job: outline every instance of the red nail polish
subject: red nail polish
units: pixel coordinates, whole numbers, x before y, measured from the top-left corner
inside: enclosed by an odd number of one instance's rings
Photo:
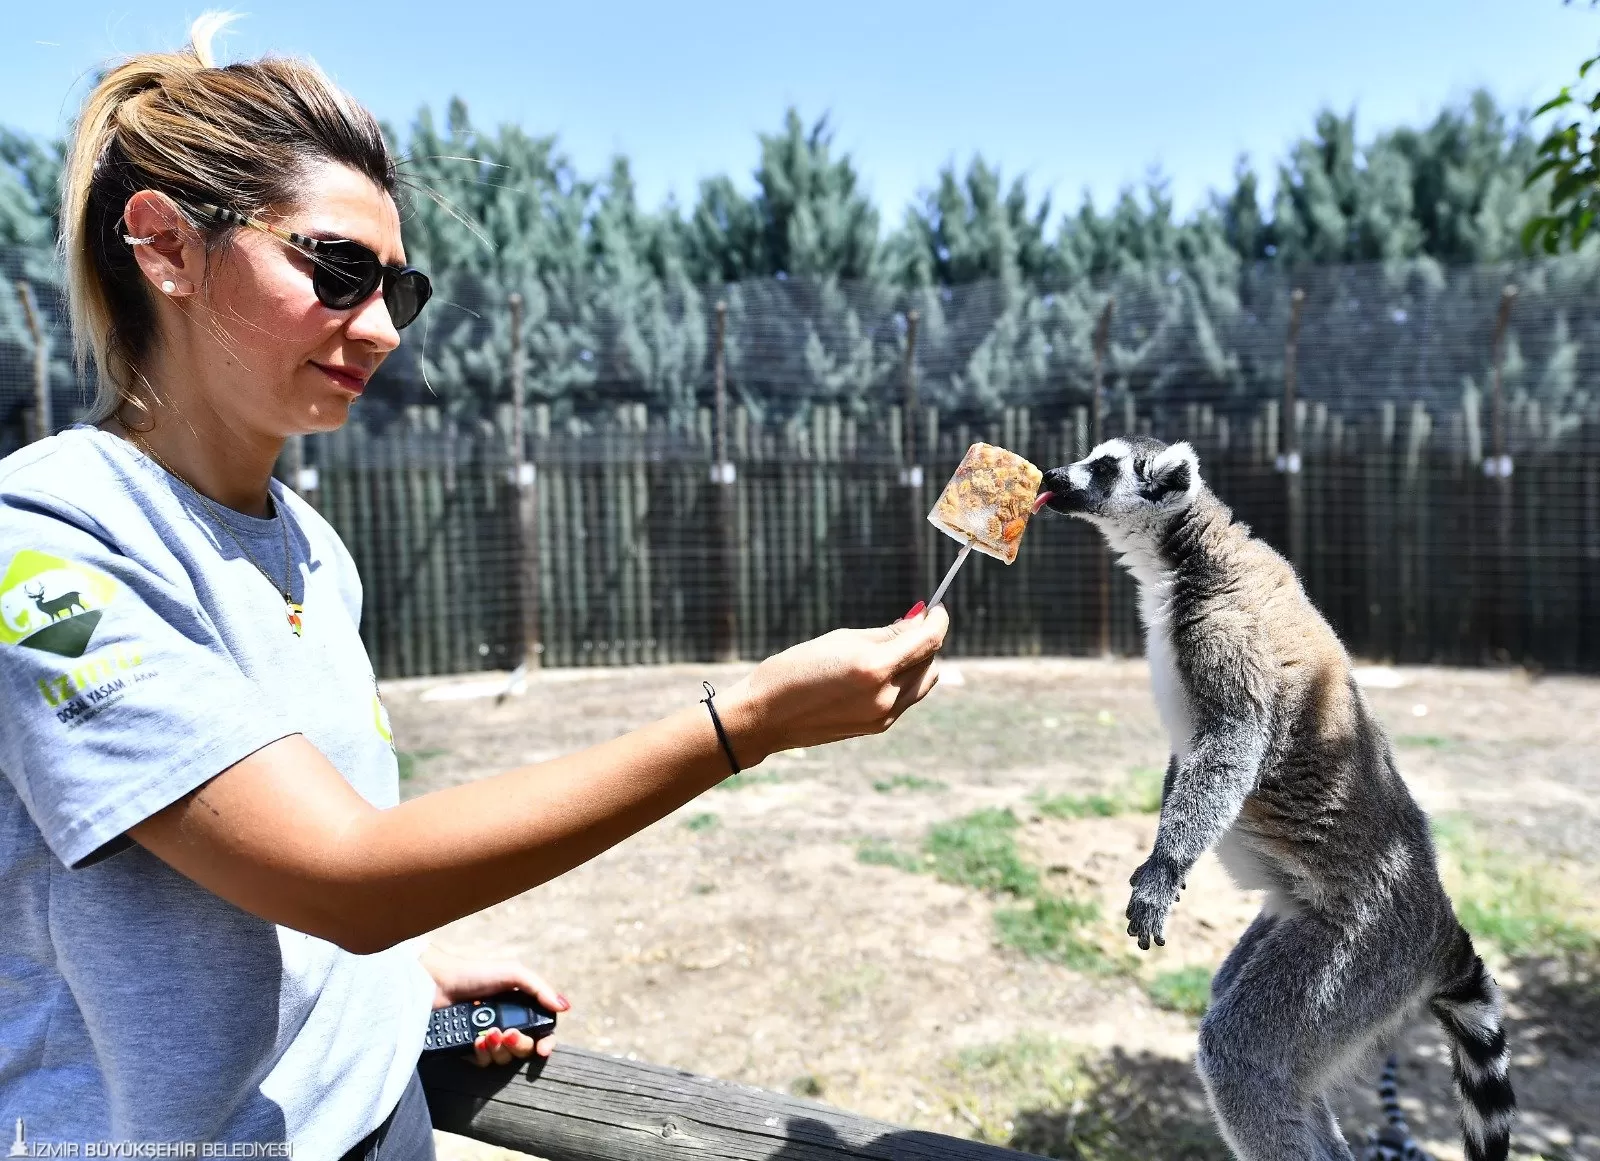
[[[503,1038],[503,1034],[497,1030],[492,1030],[485,1034],[485,1047],[491,1050],[497,1049],[502,1046]]]
[[[924,601],[919,600],[913,607],[904,614],[901,620],[908,620],[924,611],[925,605]]]

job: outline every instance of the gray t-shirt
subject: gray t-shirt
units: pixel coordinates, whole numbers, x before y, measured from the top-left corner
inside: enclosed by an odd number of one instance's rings
[[[81,425],[0,460],[0,949],[0,1150],[22,1117],[27,1141],[289,1142],[297,1158],[336,1158],[378,1124],[397,1103],[419,1056],[433,992],[415,939],[366,957],[251,915],[198,886],[125,836],[127,829],[273,740],[301,732],[375,808],[398,802],[398,772],[386,715],[358,631],[361,590],[353,562],[334,530],[299,497],[273,483],[272,495],[289,522],[293,599],[304,607],[297,637],[284,598],[239,548],[279,576],[284,562],[281,516],[261,520],[219,507],[232,537],[194,494],[124,440]]]

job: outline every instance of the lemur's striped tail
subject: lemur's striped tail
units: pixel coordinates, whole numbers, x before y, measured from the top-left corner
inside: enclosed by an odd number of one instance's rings
[[[1509,1054],[1501,1023],[1503,1003],[1499,989],[1475,951],[1468,933],[1458,926],[1445,982],[1429,1001],[1430,1010],[1439,1019],[1451,1042],[1455,1078],[1461,1098],[1461,1118],[1468,1161],[1505,1161],[1509,1152],[1510,1126],[1515,1113],[1515,1096],[1508,1077]]]
[[[1398,1057],[1392,1053],[1388,1058],[1380,1080],[1379,1093],[1385,1116],[1386,1123],[1383,1129],[1369,1133],[1367,1144],[1362,1156],[1362,1161],[1431,1161],[1430,1157],[1412,1139],[1398,1097]]]

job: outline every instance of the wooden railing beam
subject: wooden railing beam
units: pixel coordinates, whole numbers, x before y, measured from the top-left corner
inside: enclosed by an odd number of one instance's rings
[[[881,1161],[1017,1161],[1026,1154],[960,1138],[905,1128],[767,1090],[563,1045],[546,1062],[479,1068],[464,1058],[426,1058],[420,1068],[433,1122],[437,1129],[554,1161],[683,1161],[684,1157],[728,1158],[734,1161],[838,1161],[847,1157]]]

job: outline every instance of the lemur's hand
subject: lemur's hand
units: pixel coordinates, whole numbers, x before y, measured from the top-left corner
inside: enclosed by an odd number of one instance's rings
[[[1152,939],[1157,946],[1164,946],[1164,929],[1168,911],[1177,898],[1183,882],[1178,867],[1169,860],[1153,854],[1134,873],[1129,882],[1133,889],[1125,915],[1129,921],[1128,934],[1137,938],[1141,950],[1149,950]]]

